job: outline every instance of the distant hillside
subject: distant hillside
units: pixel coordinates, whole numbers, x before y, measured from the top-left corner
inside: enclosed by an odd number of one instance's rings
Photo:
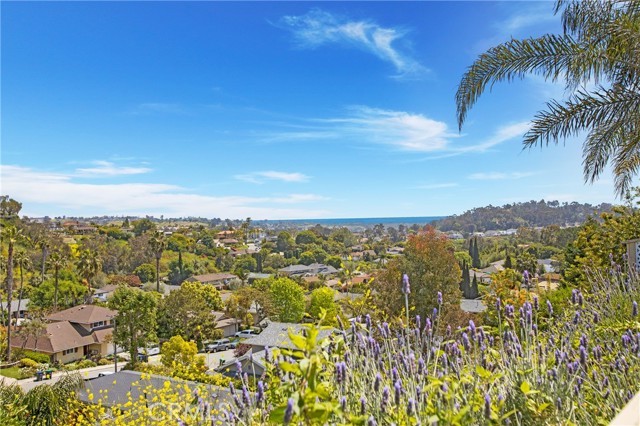
[[[570,203],[561,203],[557,201],[541,202],[531,201],[523,203],[507,204],[501,207],[491,206],[476,208],[459,215],[450,216],[433,223],[436,228],[442,231],[477,232],[489,230],[503,230],[525,226],[531,227],[553,225],[571,225],[584,222],[588,216],[598,213],[611,210],[612,204],[604,203],[596,206],[574,202]]]

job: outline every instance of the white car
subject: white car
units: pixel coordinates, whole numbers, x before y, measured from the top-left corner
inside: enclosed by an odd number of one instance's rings
[[[251,329],[246,329],[248,330],[243,330],[235,333],[235,337],[242,338],[249,338],[258,335],[255,331]]]
[[[143,348],[138,348],[138,352],[145,355],[150,356],[159,355],[160,353],[160,347],[158,346],[153,346],[155,347]]]

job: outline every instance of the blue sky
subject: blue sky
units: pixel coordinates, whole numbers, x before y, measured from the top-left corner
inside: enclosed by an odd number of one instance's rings
[[[532,76],[516,83],[498,85],[478,101],[461,133],[457,130],[454,95],[464,70],[487,48],[509,39],[561,31],[559,17],[552,15],[552,2],[99,2],[2,2],[2,99],[1,192],[23,202],[24,215],[149,215],[268,219],[346,217],[423,216],[456,214],[475,207],[541,199],[597,203],[615,201],[609,172],[593,185],[583,184],[580,139],[542,149],[522,151],[521,139],[532,117],[550,97],[563,97],[563,88]]]

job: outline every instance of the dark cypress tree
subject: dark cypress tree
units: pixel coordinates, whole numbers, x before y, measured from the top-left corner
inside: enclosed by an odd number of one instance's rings
[[[504,264],[504,268],[514,269],[513,268],[513,266],[511,257],[508,253],[506,256],[506,258]]]
[[[472,263],[472,267],[475,268],[480,268],[481,266],[479,251],[477,241],[477,236],[473,241],[473,248]]]
[[[479,297],[479,291],[478,287],[477,278],[475,274],[474,275],[473,280],[471,286],[471,299],[475,299]]]

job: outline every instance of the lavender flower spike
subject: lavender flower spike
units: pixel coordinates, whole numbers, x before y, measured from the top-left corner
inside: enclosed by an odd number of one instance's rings
[[[488,393],[485,393],[484,400],[485,398],[484,410],[485,408],[485,416],[488,420],[491,416],[491,401],[490,397]]]
[[[289,398],[287,404],[287,406],[285,410],[284,417],[283,422],[284,420],[284,424],[289,424],[291,421],[293,417],[293,408],[294,402],[293,398]]]
[[[409,278],[407,274],[403,274],[402,279],[402,286],[403,284],[402,290],[403,294],[407,294],[407,295],[411,293],[410,288]]]
[[[442,292],[438,292],[437,295],[437,301],[439,305],[442,305],[443,303],[443,297]]]
[[[636,301],[633,301],[632,316],[636,317],[637,315],[638,317],[638,305]]]

